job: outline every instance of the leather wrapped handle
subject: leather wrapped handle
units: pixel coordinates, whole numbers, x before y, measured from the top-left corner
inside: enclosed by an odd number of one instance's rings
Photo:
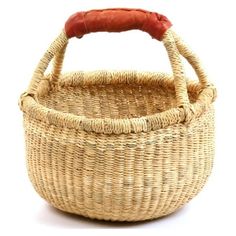
[[[68,38],[77,37],[81,37],[86,34],[93,32],[104,32],[102,31],[111,32],[119,32],[137,29],[144,31],[151,35],[154,39],[162,40],[163,35],[168,28],[172,26],[171,22],[164,16],[160,14],[139,9],[124,9],[120,8],[118,9],[113,9],[93,10],[85,12],[78,12],[73,15],[69,18],[65,24],[65,31]]]

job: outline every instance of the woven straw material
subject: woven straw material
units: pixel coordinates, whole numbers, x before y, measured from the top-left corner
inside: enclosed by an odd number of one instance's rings
[[[202,188],[211,172],[214,154],[214,109],[212,104],[216,95],[213,85],[209,84],[205,73],[198,59],[175,33],[169,29],[162,40],[167,50],[173,70],[173,76],[161,73],[126,71],[115,72],[113,71],[77,72],[62,74],[61,69],[65,51],[68,40],[64,32],[55,40],[38,65],[28,89],[21,97],[20,106],[24,113],[24,122],[28,171],[31,182],[38,193],[51,204],[61,210],[93,218],[117,221],[137,221],[157,218],[171,213],[178,209],[195,196]],[[181,53],[194,68],[199,78],[199,82],[188,81],[184,75],[180,57]],[[45,76],[44,71],[53,58],[54,66],[51,74]]]

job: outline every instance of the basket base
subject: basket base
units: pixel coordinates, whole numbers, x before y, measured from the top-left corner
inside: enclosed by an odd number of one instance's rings
[[[169,212],[167,212],[164,214],[157,215],[153,217],[140,217],[138,216],[134,218],[128,218],[126,219],[122,217],[103,217],[87,214],[80,214],[76,212],[66,210],[57,206],[51,205],[53,204],[48,203],[50,207],[51,207],[57,211],[58,213],[66,215],[71,215],[78,218],[82,217],[89,220],[101,221],[110,222],[122,222],[126,223],[150,221],[155,220],[160,220],[172,215],[174,216],[175,215],[182,211],[186,206],[186,204],[176,209]]]

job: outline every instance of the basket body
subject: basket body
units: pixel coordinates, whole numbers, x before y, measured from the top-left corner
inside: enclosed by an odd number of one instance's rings
[[[187,202],[200,191],[211,171],[214,153],[214,111],[212,105],[202,115],[189,124],[176,124],[163,128],[147,132],[112,134],[104,134],[53,125],[25,114],[24,119],[28,168],[29,176],[37,192],[45,199],[55,207],[64,211],[74,213],[92,218],[117,221],[137,221],[151,219],[170,214]],[[158,86],[158,76],[149,75],[152,81],[143,75],[146,84],[133,86],[126,84],[91,85],[91,83],[97,83],[93,75],[93,82],[87,80],[88,86],[75,85],[71,86],[73,79],[67,75],[68,86],[62,81],[63,86],[48,95],[42,95],[38,102],[52,109],[60,110],[64,112],[79,113],[88,117],[100,117],[123,118],[130,116],[150,115],[157,112],[175,106],[176,102],[173,86]],[[193,86],[189,90],[190,99],[194,100],[199,91]],[[117,80],[122,80],[122,73],[120,73]],[[127,81],[127,72],[123,76]],[[84,81],[80,77],[75,81]],[[152,85],[156,80],[156,87]],[[105,80],[104,73],[101,77]],[[142,78],[142,74],[136,77]],[[116,80],[114,75],[112,82]]]

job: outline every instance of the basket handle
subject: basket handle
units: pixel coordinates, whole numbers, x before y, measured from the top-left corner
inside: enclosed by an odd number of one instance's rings
[[[168,28],[172,25],[167,18],[159,14],[136,9],[108,9],[104,10],[96,10],[85,12],[80,12],[73,15],[69,18],[65,25],[65,29],[51,45],[39,63],[35,71],[26,95],[35,96],[37,91],[38,86],[43,77],[46,70],[50,62],[54,57],[54,65],[51,76],[51,82],[55,84],[57,81],[61,72],[65,52],[69,38],[76,36],[81,37],[87,33],[100,31],[117,32],[135,29],[139,29],[145,31],[155,38],[162,41],[167,51],[172,68],[177,102],[178,107],[182,107],[186,108],[186,115],[190,110],[190,104],[188,96],[185,76],[182,63],[180,57],[180,53],[188,60],[195,70],[199,78],[201,84],[204,89],[208,85],[207,77],[198,59],[174,33]]]
[[[164,16],[160,14],[143,10],[137,9],[119,9],[115,9],[93,10],[85,12],[78,12],[71,16],[67,21],[65,25],[65,31],[68,38],[75,37],[81,37],[86,34],[93,32],[103,32],[101,31],[110,32],[119,32],[126,31],[134,29],[138,29],[146,32],[150,34],[154,38],[160,40],[167,29],[171,26],[171,22]]]

